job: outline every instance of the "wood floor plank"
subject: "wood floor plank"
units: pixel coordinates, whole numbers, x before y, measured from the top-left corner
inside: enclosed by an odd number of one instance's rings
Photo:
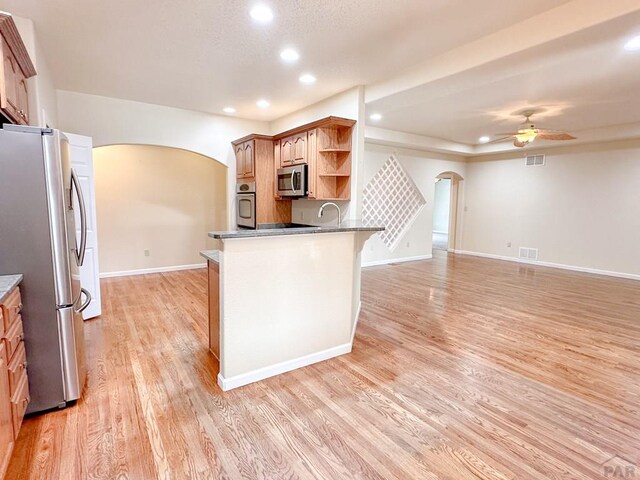
[[[362,311],[352,353],[229,392],[221,392],[216,383],[218,363],[207,350],[207,284],[206,269],[103,279],[103,316],[86,323],[88,381],[84,397],[70,408],[25,419],[6,479],[355,479],[604,479],[602,463],[615,455],[640,462],[640,282],[437,252],[432,260],[370,268],[363,271]]]

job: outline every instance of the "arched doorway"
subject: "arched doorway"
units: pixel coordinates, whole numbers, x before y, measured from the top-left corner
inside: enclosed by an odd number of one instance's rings
[[[436,176],[435,180],[433,216],[432,242],[433,250],[453,251],[456,247],[458,218],[458,202],[461,182],[464,178],[455,172],[444,172]]]
[[[183,149],[163,146],[119,144],[93,148],[100,269],[102,276],[198,267],[202,262],[198,252],[211,247],[211,240],[207,236],[208,231],[228,229],[227,166],[209,157]]]

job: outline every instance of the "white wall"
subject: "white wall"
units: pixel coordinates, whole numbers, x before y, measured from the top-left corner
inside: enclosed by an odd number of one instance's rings
[[[343,219],[360,219],[361,209],[364,139],[364,90],[361,86],[341,93],[293,113],[271,122],[270,126],[272,135],[330,116],[334,116],[352,119],[357,121],[353,131],[352,146],[351,201],[343,202],[337,202],[342,210]],[[298,199],[293,201],[292,216],[293,221],[310,224],[332,223],[336,221],[336,216],[333,210],[326,213],[322,219],[317,218],[318,211],[323,202],[314,200]]]
[[[433,220],[433,228],[434,232],[447,233],[449,229],[451,190],[451,179],[442,179],[435,184]]]
[[[518,247],[539,248],[539,261],[578,267],[631,274],[640,274],[640,147],[640,140],[622,142],[561,148],[546,151],[546,166],[526,167],[522,153],[480,158],[468,163],[465,181],[465,206],[462,250],[509,257],[518,257]]]
[[[269,133],[269,125],[265,122],[251,121],[204,113],[131,101],[59,90],[57,94],[59,123],[61,130],[92,137],[94,146],[100,146],[118,144],[135,144],[165,146],[185,149],[210,157],[228,166],[227,188],[229,204],[229,225],[235,225],[235,211],[234,207],[236,174],[235,156],[230,142],[251,133]]]
[[[463,157],[437,153],[421,152],[377,144],[365,143],[364,176],[364,186],[368,183],[388,159],[390,155],[395,154],[399,162],[420,190],[426,201],[426,205],[421,211],[394,251],[390,251],[378,235],[374,235],[366,244],[363,251],[363,264],[369,264],[409,258],[430,256],[432,252],[433,212],[435,189],[435,180],[438,175],[445,172],[454,172],[466,179],[466,166]]]
[[[108,273],[199,264],[205,263],[198,253],[211,247],[214,241],[207,236],[208,231],[227,229],[226,194],[226,167],[210,158],[180,149],[140,145],[114,145],[96,148],[93,153],[94,164],[98,238],[101,273]]]

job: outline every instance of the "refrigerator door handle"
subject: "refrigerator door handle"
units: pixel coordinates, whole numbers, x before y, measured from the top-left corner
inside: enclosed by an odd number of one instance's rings
[[[75,187],[80,209],[81,229],[80,247],[76,249],[76,257],[78,266],[83,266],[86,248],[87,232],[86,212],[84,200],[79,180],[73,168],[71,170],[71,177],[73,186]]]
[[[81,288],[81,291],[86,297],[85,301],[80,308],[76,310],[77,314],[82,312],[88,307],[92,300],[92,297],[89,291],[84,288]]]

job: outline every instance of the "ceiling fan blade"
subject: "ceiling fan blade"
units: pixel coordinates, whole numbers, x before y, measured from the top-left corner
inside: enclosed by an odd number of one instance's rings
[[[519,132],[511,132],[509,133],[497,133],[492,135],[496,136],[498,135],[503,136],[514,136],[519,134]]]
[[[553,129],[541,128],[536,128],[535,130],[539,133],[566,133],[566,130]]]
[[[546,140],[572,140],[577,138],[565,132],[553,133],[551,133],[543,132],[538,134],[537,139]]]
[[[509,134],[509,135],[498,138],[484,143],[486,146],[486,144],[490,144],[502,142],[506,140],[510,140],[513,136]]]

